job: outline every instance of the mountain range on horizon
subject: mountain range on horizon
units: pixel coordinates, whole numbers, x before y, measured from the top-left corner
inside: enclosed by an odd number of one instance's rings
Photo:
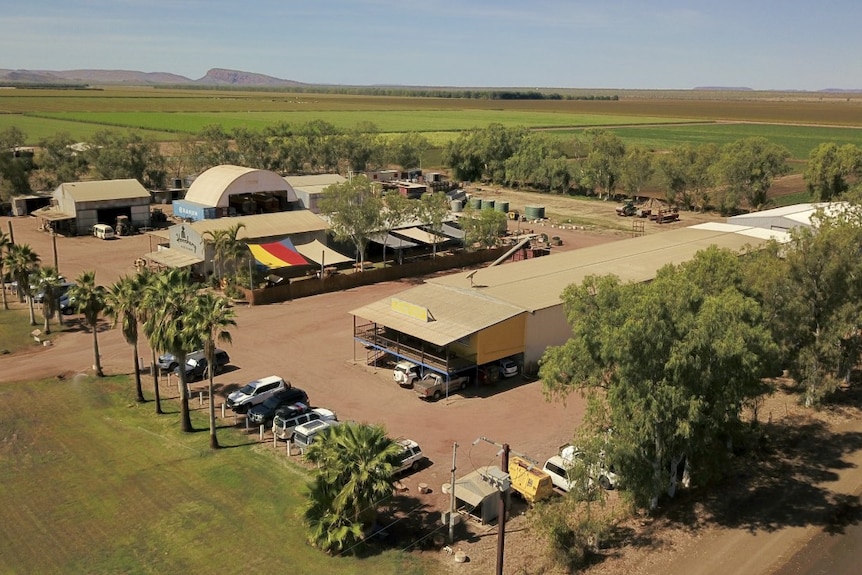
[[[71,83],[142,86],[157,85],[241,86],[246,87],[289,87],[308,86],[308,84],[291,80],[282,79],[262,74],[218,68],[212,68],[200,79],[193,79],[180,75],[163,72],[145,72],[125,70],[84,69],[60,71],[15,69],[0,69],[0,82],[19,84],[67,84]]]
[[[147,86],[170,85],[182,85],[238,87],[306,87],[315,85],[292,80],[279,78],[258,73],[220,68],[212,68],[200,79],[192,79],[181,75],[165,72],[145,72],[130,70],[82,69],[58,71],[19,69],[0,69],[0,84],[23,85],[31,84],[38,85],[64,85],[73,84]],[[748,87],[713,86],[692,87],[691,90],[730,91],[755,91]],[[834,93],[860,93],[862,89],[825,88],[815,92]],[[806,90],[774,90],[789,92]]]

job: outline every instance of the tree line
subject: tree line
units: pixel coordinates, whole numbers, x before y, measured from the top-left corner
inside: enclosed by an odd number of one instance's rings
[[[636,197],[649,185],[660,185],[669,204],[696,210],[716,209],[725,215],[743,209],[758,210],[769,205],[769,191],[776,178],[789,173],[790,151],[761,137],[746,138],[721,146],[712,143],[679,145],[659,153],[637,144],[627,144],[610,130],[589,129],[567,141],[544,132],[494,123],[462,132],[442,147],[442,163],[457,181],[493,183],[532,191],[612,197],[619,194]],[[0,187],[0,200],[35,190],[49,190],[62,183],[88,178],[102,179],[135,178],[149,189],[163,189],[171,178],[182,178],[218,165],[233,164],[285,174],[364,171],[390,166],[415,167],[433,146],[427,138],[416,131],[384,136],[374,124],[366,121],[344,131],[321,119],[297,125],[277,123],[259,132],[240,127],[229,131],[218,125],[208,125],[195,134],[184,135],[167,147],[134,131],[100,130],[87,143],[75,143],[68,134],[60,133],[39,142],[35,157],[14,154],[28,139],[16,126],[0,132]],[[815,200],[835,199],[862,175],[862,147],[824,143],[810,152],[804,175],[810,193]]]
[[[547,192],[598,195],[609,198],[619,193],[636,198],[648,184],[658,180],[669,204],[702,211],[713,207],[726,215],[744,208],[758,211],[769,204],[768,194],[775,178],[789,173],[789,150],[762,137],[745,138],[722,146],[710,143],[677,146],[658,154],[637,144],[627,144],[610,130],[588,129],[568,143],[542,132],[492,124],[487,127],[463,132],[443,148],[443,160],[457,180],[477,181]],[[811,152],[805,173],[808,189],[816,200],[831,200],[847,190],[849,183],[862,176],[862,148],[851,144],[840,147],[833,143],[823,143]]]

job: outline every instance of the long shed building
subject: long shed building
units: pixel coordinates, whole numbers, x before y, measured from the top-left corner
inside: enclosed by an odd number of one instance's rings
[[[642,282],[652,280],[659,269],[668,264],[680,264],[692,258],[698,251],[714,246],[741,252],[756,248],[772,238],[785,242],[786,233],[729,224],[710,223],[654,234],[532,259],[429,279],[424,284],[353,310],[355,339],[369,349],[382,351],[448,376],[477,370],[479,366],[507,357],[517,357],[528,372],[534,372],[547,347],[561,345],[572,335],[561,299],[563,290],[590,275],[614,274],[624,281]]]

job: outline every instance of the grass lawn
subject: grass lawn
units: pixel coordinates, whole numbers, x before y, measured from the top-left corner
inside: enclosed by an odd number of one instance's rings
[[[274,572],[343,574],[376,573],[420,574],[437,572],[437,564],[400,551],[383,551],[364,558],[330,557],[307,545],[301,518],[307,471],[271,449],[257,444],[235,429],[220,429],[220,442],[227,448],[214,453],[209,450],[205,410],[194,410],[193,420],[200,433],[180,434],[178,404],[170,400],[162,402],[169,415],[155,416],[153,403],[135,404],[130,377],[94,379],[81,376],[73,380],[32,382],[0,386],[0,504],[4,519],[0,528],[0,573],[215,573]]]
[[[10,310],[0,310],[0,352],[7,351],[11,353],[29,347],[38,345],[30,334],[36,328],[41,330],[44,322],[39,304],[35,306],[37,326],[31,326],[29,320],[29,309],[26,304],[19,303],[16,296],[7,293],[7,300]],[[56,337],[56,332],[61,332],[65,328],[58,326],[56,316],[51,322],[52,337]]]

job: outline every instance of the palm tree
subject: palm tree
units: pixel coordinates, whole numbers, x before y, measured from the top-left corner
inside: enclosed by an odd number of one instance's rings
[[[32,275],[35,280],[36,287],[41,291],[42,295],[41,305],[44,321],[43,330],[46,335],[51,333],[49,320],[57,313],[59,316],[59,298],[57,294],[60,284],[60,278],[55,267],[47,266],[48,267],[37,268]]]
[[[311,542],[327,551],[342,550],[360,540],[364,526],[373,522],[381,502],[389,498],[393,492],[392,478],[394,468],[398,464],[402,450],[398,444],[386,436],[385,430],[381,426],[347,422],[325,430],[308,449],[305,456],[307,460],[318,464],[320,470],[309,488],[309,501],[305,514],[306,523],[311,527]]]
[[[98,340],[98,320],[105,307],[105,288],[95,284],[95,271],[83,271],[76,280],[76,284],[69,289],[69,303],[75,308],[77,312],[83,314],[85,322],[90,328],[93,334],[94,366],[96,376],[104,377],[100,359]]]
[[[207,230],[202,234],[205,242],[213,247],[214,255],[214,271],[221,287],[221,281],[224,275],[224,257],[223,248],[225,239],[227,235],[227,230],[223,229]]]
[[[188,353],[200,348],[202,343],[201,333],[195,330],[194,323],[185,314],[193,309],[194,301],[199,286],[192,281],[189,270],[172,269],[156,275],[153,280],[147,287],[145,299],[150,308],[144,328],[152,346],[160,352],[170,352],[175,356],[179,366],[181,418],[181,431],[186,432],[194,431],[190,418],[186,376],[186,371],[181,367],[185,365]]]
[[[150,286],[155,282],[156,275],[146,268],[142,268],[138,273],[136,277],[141,289],[140,302],[138,309],[139,317],[141,323],[144,327],[145,334],[149,340],[150,335],[146,328],[150,323],[150,318],[153,313],[154,308],[152,299]],[[158,415],[165,414],[161,407],[159,384],[159,369],[156,364],[156,347],[150,339],[149,342],[152,356],[151,361],[154,391],[155,411]]]
[[[9,309],[7,300],[6,291],[5,273],[4,269],[5,265],[5,256],[12,244],[8,235],[4,232],[0,232],[0,284],[0,288],[2,288],[2,300],[4,311]]]
[[[140,312],[143,287],[138,276],[123,276],[107,290],[105,301],[105,314],[113,319],[113,326],[120,322],[123,335],[126,341],[133,349],[133,359],[136,389],[136,401],[140,403],[146,402],[143,395],[138,352],[138,324],[140,320]]]
[[[40,261],[38,254],[27,244],[13,244],[8,248],[4,258],[9,269],[17,284],[19,302],[24,302],[26,297],[29,303],[30,317],[30,325],[35,326],[36,324],[30,280],[31,273],[37,268]]]
[[[196,332],[204,334],[204,350],[207,360],[208,392],[210,400],[209,407],[210,445],[211,449],[218,449],[219,445],[216,433],[215,420],[215,410],[213,396],[213,379],[216,365],[215,356],[216,342],[232,342],[231,335],[227,328],[236,326],[236,315],[225,297],[217,297],[210,293],[205,293],[197,297],[191,315],[191,321]]]
[[[230,261],[232,269],[235,283],[238,266],[238,260],[247,253],[247,251],[244,243],[238,240],[238,235],[240,231],[246,227],[244,223],[238,222],[226,229],[216,230],[212,232],[205,232],[204,235],[209,236],[208,242],[215,247],[215,257],[219,271],[219,280],[226,274],[226,264]]]

